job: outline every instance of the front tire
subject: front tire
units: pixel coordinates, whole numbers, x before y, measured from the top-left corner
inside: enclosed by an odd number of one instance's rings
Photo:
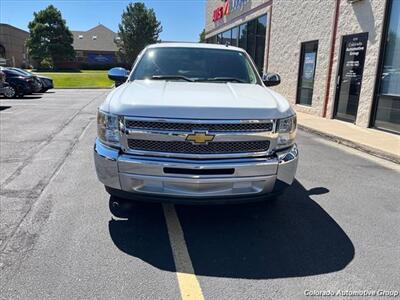
[[[3,94],[5,98],[10,99],[12,98],[16,98],[18,94],[17,95],[17,91],[15,87],[10,85],[6,87],[4,92]]]

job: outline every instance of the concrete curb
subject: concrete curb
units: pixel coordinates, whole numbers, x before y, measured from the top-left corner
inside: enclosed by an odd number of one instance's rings
[[[329,140],[358,150],[380,158],[393,162],[400,165],[400,155],[396,155],[392,153],[390,153],[362,144],[340,137],[324,132],[315,129],[304,125],[298,124],[299,129],[322,137]]]

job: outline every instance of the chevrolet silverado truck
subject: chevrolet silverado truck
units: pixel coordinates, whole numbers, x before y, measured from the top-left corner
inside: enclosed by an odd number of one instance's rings
[[[250,201],[278,193],[293,182],[298,162],[298,150],[295,143],[296,129],[296,115],[286,99],[267,87],[281,83],[279,75],[270,73],[260,76],[253,61],[243,49],[227,45],[175,43],[149,45],[139,54],[130,72],[122,68],[112,68],[107,75],[116,82],[116,87],[99,107],[97,119],[98,135],[94,147],[94,156],[97,176],[113,199],[130,199],[144,201],[171,201],[175,203],[224,203],[238,201]]]

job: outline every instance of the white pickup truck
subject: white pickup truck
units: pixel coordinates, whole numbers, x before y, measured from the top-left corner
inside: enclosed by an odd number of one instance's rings
[[[111,69],[108,74],[118,87],[112,90],[98,111],[98,135],[94,148],[95,164],[98,177],[108,192],[116,199],[128,199],[150,201],[171,201],[175,203],[222,203],[263,199],[268,195],[274,195],[293,182],[298,163],[298,150],[295,143],[296,127],[296,115],[286,99],[267,87],[281,83],[279,75],[269,73],[260,77],[252,60],[243,49],[230,46],[187,43],[167,43],[147,46],[137,58],[130,73],[122,68]]]

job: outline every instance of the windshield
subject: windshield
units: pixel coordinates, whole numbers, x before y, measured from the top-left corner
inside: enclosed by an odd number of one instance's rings
[[[15,72],[17,72],[26,76],[32,76],[32,74],[24,70],[16,68],[11,68],[13,69],[9,69]]]
[[[182,47],[183,48],[171,47],[163,48],[151,48],[146,51],[131,76],[130,80],[141,80],[145,79],[162,80],[179,80],[203,82],[205,81],[214,82],[228,82],[249,83],[253,84],[258,83],[258,78],[255,71],[246,55],[239,51],[215,49]]]
[[[21,73],[13,70],[7,69],[3,70],[4,73],[9,76],[26,76]]]

